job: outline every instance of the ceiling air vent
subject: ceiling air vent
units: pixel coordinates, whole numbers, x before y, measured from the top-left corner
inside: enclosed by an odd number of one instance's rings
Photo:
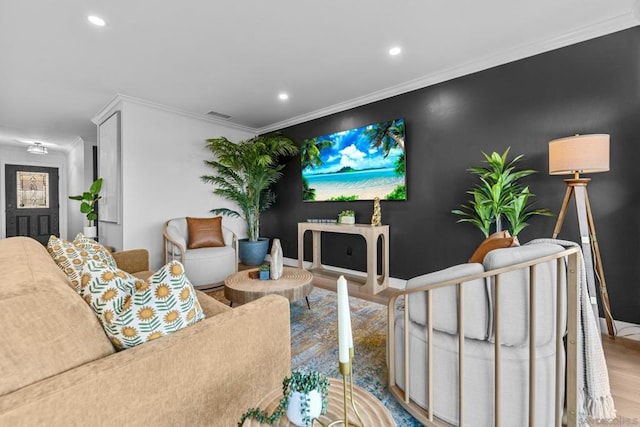
[[[227,114],[221,113],[214,111],[210,111],[205,114],[207,115],[227,120],[231,118],[231,116]]]

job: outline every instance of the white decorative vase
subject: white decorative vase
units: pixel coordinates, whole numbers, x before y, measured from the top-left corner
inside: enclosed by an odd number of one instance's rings
[[[270,276],[272,280],[278,280],[282,276],[283,272],[283,254],[280,242],[280,240],[274,237],[270,257]]]
[[[308,424],[304,424],[301,406],[301,401],[303,394],[299,392],[291,392],[286,413],[290,422],[299,427],[305,427],[311,425],[311,420]],[[308,393],[309,405],[309,419],[312,420],[320,416],[322,409],[322,394],[317,390],[313,390]]]
[[[95,226],[84,226],[83,229],[83,234],[84,236],[89,238],[93,238],[97,237],[97,227]]]
[[[340,218],[340,223],[343,224],[355,224],[355,217],[353,216],[343,216],[341,217]]]

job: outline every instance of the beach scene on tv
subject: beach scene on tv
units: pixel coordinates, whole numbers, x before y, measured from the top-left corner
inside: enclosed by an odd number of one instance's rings
[[[377,197],[383,200],[406,200],[405,163],[405,122],[402,118],[368,125],[362,127],[304,140],[301,151],[303,192],[303,201],[335,201],[372,200]]]

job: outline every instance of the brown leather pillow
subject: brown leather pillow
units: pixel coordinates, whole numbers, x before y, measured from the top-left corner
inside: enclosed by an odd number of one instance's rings
[[[220,247],[225,246],[221,225],[222,217],[206,218],[196,218],[186,217],[188,229],[188,249],[194,249],[208,247]]]
[[[500,232],[496,232],[492,234],[483,241],[475,251],[469,260],[470,263],[482,263],[487,253],[495,249],[519,246],[519,243],[516,237],[511,237],[509,231],[502,231]]]

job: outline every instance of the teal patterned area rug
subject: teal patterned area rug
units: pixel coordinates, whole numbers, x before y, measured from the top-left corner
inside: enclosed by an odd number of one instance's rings
[[[386,351],[387,312],[386,306],[353,297],[349,298],[355,354],[354,365],[354,383],[368,391],[383,403],[392,415],[398,427],[413,426],[421,426],[418,422],[398,404],[388,390],[387,382]],[[310,311],[303,299],[290,305],[292,349],[292,369],[316,370],[330,377],[339,378],[338,361],[337,317],[337,302],[335,292],[315,288],[308,297],[311,307]]]

